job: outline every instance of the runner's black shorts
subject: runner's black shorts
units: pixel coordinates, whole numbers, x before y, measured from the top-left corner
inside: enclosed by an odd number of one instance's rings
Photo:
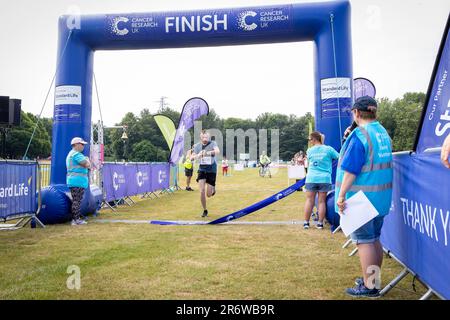
[[[188,177],[192,177],[193,175],[193,169],[186,169],[185,167],[185,176]]]
[[[206,183],[212,186],[215,186],[216,184],[216,177],[217,173],[215,172],[210,172],[198,171],[198,176],[196,180],[198,183],[200,179],[201,180],[206,180]]]

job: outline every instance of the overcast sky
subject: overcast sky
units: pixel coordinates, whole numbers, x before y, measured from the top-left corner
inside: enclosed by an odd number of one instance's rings
[[[145,107],[154,113],[158,108],[158,101],[161,96],[168,97],[167,101],[172,108],[180,110],[187,99],[196,96],[202,97],[223,117],[255,118],[261,112],[277,112],[300,115],[314,111],[313,43],[278,44],[225,47],[128,51],[100,51],[96,53],[94,67],[99,89],[104,121],[108,126],[118,122],[128,110],[137,113]],[[60,15],[80,10],[82,14],[103,13],[123,13],[237,7],[290,3],[288,0],[129,0],[16,0],[12,1],[0,0],[0,94],[22,99],[22,109],[36,114],[40,111],[56,67],[57,20]],[[377,88],[377,97],[397,98],[410,91],[426,92],[435,59],[450,8],[450,0],[417,1],[413,0],[352,0],[352,24],[354,77],[363,76],[372,80]],[[53,113],[53,88],[44,110],[44,116],[51,117]],[[93,110],[93,121],[99,120],[98,106],[94,95]],[[253,82],[246,80],[241,71],[245,74],[245,70],[251,70]],[[290,1],[296,3],[301,3],[306,1]]]

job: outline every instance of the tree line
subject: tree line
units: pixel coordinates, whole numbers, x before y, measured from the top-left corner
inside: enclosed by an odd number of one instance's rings
[[[123,131],[119,129],[106,129],[104,133],[105,145],[105,160],[110,161],[118,161],[123,160],[141,162],[153,162],[167,161],[169,154],[169,148],[154,119],[152,113],[145,107],[139,114],[127,113],[116,126],[127,125],[128,140],[124,142],[121,138]],[[314,123],[314,118],[309,112],[302,116],[273,113],[262,113],[254,119],[243,119],[235,117],[221,118],[215,110],[211,109],[209,114],[200,118],[203,128],[207,129],[212,128],[217,129],[224,133],[224,143],[222,152],[226,155],[226,129],[241,130],[255,129],[257,133],[259,129],[268,129],[268,141],[266,145],[270,146],[271,129],[279,129],[279,155],[281,160],[290,160],[294,154],[301,150],[307,151],[308,143],[309,123]],[[378,115],[379,120],[387,130],[393,140],[393,147],[394,151],[412,150],[425,98],[425,93],[406,93],[402,98],[393,100],[386,98],[378,99],[379,106]],[[8,133],[6,143],[6,158],[13,159],[22,159],[37,120],[37,116],[22,111],[22,119],[21,126],[12,128]],[[49,157],[51,153],[52,119],[41,117],[28,153],[28,158],[32,159]],[[177,128],[180,113],[172,108],[164,107],[156,112],[171,117]],[[192,140],[194,129],[190,129]],[[247,152],[249,142],[247,138],[246,144]],[[238,143],[234,142],[235,149]]]

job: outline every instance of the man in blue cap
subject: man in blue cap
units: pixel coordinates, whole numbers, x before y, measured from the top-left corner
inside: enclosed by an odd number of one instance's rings
[[[351,234],[351,238],[358,248],[363,277],[355,280],[356,287],[346,289],[346,293],[354,297],[378,297],[381,284],[381,268],[383,257],[383,249],[379,240],[384,218],[389,212],[391,204],[393,175],[392,164],[392,142],[386,130],[377,120],[377,103],[375,99],[367,96],[357,99],[352,109],[354,119],[358,126],[350,133],[341,150],[336,179],[335,208],[336,212],[343,213],[346,200],[359,191],[363,191],[378,212],[378,216]]]

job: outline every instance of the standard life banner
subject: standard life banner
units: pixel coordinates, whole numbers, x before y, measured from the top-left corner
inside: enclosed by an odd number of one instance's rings
[[[37,179],[37,163],[22,163],[0,162],[0,219],[5,219],[13,216],[30,213],[35,213],[37,210],[37,195],[36,191]]]
[[[432,154],[427,153],[412,155],[395,155],[394,160],[393,206],[390,213],[385,219],[381,240],[384,247],[389,250],[421,279],[444,298],[450,299],[450,196],[450,170],[445,168],[440,161],[439,153]]]
[[[351,115],[352,99],[352,79],[348,78],[329,78],[325,79],[321,79],[321,118],[348,117]],[[340,112],[339,114],[338,109]]]
[[[420,153],[429,148],[441,147],[445,139],[450,133],[450,81],[449,77],[450,65],[450,35],[449,31],[450,21],[449,19],[444,35],[435,68],[432,78],[431,89],[428,93],[423,117],[420,129],[420,133],[415,150]]]
[[[156,163],[152,164],[117,164],[105,163],[103,167],[103,187],[107,201],[112,201],[126,197],[169,188],[170,170],[169,164],[160,164]]]

